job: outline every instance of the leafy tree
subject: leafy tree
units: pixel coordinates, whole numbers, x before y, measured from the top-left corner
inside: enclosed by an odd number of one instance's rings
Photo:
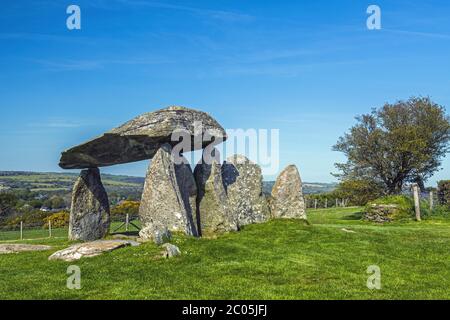
[[[28,204],[34,208],[37,209],[41,208],[43,206],[43,202],[44,201],[35,199],[28,202]]]
[[[339,198],[343,198],[349,201],[348,205],[364,206],[370,201],[374,200],[380,197],[384,194],[383,190],[383,186],[378,183],[374,183],[374,181],[361,179],[353,180],[344,180],[339,184],[334,192]]]
[[[10,193],[0,193],[0,216],[4,216],[8,214],[14,208],[18,201],[17,197],[14,194]]]
[[[58,196],[54,196],[44,201],[43,206],[47,207],[51,209],[60,209],[65,207],[66,206],[65,201],[62,197]]]
[[[394,104],[387,104],[378,110],[373,109],[371,113],[356,117],[357,124],[351,128],[349,132],[339,139],[333,150],[343,152],[347,158],[347,162],[335,164],[341,173],[336,175],[343,180],[356,180],[361,179],[382,185],[387,194],[399,194],[406,182],[417,182],[423,187],[424,182],[439,169],[442,159],[449,150],[450,132],[450,118],[446,115],[444,107],[432,102],[430,98],[414,97],[406,101],[399,101]]]

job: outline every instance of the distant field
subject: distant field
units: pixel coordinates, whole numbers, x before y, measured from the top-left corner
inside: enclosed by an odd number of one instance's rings
[[[28,189],[35,192],[58,192],[56,191],[65,192],[71,191],[73,185],[78,176],[76,173],[45,173],[23,172],[0,171],[0,190],[5,188],[14,189]],[[144,181],[144,177],[136,177],[109,175],[102,175],[102,180],[108,192],[113,192],[119,189],[126,189],[132,192],[137,190],[140,191],[143,189]],[[332,183],[311,183],[305,182],[303,186],[303,190],[305,194],[323,193],[333,191],[337,184]],[[263,187],[265,193],[270,193],[275,181],[265,181]]]
[[[442,219],[428,219],[419,223],[414,221],[381,225],[361,221],[360,208],[308,210],[311,226],[295,220],[276,220],[264,224],[247,226],[243,231],[219,236],[215,239],[196,239],[177,235],[173,242],[182,250],[182,256],[169,260],[158,260],[159,248],[150,243],[136,247],[124,248],[102,256],[81,260],[75,263],[47,261],[50,254],[69,245],[66,239],[51,239],[27,241],[29,243],[54,245],[54,249],[46,252],[5,255],[0,257],[0,299],[343,299],[450,299],[450,221]],[[66,289],[67,267],[74,264],[81,268],[81,290],[70,290]],[[373,265],[379,266],[381,273],[381,290],[371,290],[367,288],[367,268]]]
[[[22,172],[11,172],[0,172],[0,185],[4,191],[5,189],[14,190],[20,190],[27,189],[33,192],[70,192],[78,175],[73,173],[44,173]],[[119,189],[127,189],[131,192],[143,189],[144,178],[140,177],[133,177],[109,175],[102,175],[102,180],[105,187],[109,192],[113,192]]]

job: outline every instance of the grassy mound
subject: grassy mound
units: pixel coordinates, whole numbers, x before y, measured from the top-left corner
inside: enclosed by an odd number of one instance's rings
[[[391,196],[386,196],[375,200],[368,203],[365,209],[368,213],[374,205],[392,205],[396,207],[396,208],[392,210],[392,214],[389,216],[393,220],[399,220],[411,218],[414,216],[414,203],[411,198],[404,195],[395,195]]]

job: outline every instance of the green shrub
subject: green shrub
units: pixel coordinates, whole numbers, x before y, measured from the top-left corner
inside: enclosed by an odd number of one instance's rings
[[[450,180],[443,180],[445,181],[440,181],[438,184],[438,194],[439,204],[443,205],[450,206]]]
[[[134,201],[126,200],[115,206],[111,209],[111,215],[124,215],[128,214],[133,215],[137,215],[139,212],[140,202],[138,201]]]
[[[428,206],[424,209],[426,210],[422,210],[422,216],[426,218],[429,217],[433,217],[450,218],[450,208],[447,206],[439,205],[435,205],[432,211],[429,210]]]
[[[44,224],[43,228],[48,228],[49,224],[49,221],[51,221],[52,228],[61,228],[65,227],[69,225],[69,212],[65,211],[61,211],[53,214],[50,216],[45,218],[44,220],[45,224]]]
[[[12,217],[8,218],[4,224],[8,227],[16,227],[20,225],[20,222],[23,222],[24,226],[27,227],[40,227],[44,225],[44,219],[50,215],[46,212],[42,212],[38,210],[30,210],[25,212],[24,212],[19,215]]]
[[[364,206],[370,201],[372,201],[382,196],[383,194],[383,187],[373,181],[362,179],[351,179],[340,182],[336,189],[334,193],[338,198],[343,199],[347,199],[348,205],[353,206]]]

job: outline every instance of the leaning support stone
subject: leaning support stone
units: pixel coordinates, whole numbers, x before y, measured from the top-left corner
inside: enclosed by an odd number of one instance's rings
[[[262,172],[260,166],[252,162],[244,156],[240,155],[235,155],[228,158],[222,167],[222,175],[228,197],[229,208],[233,215],[237,217],[239,226],[244,226],[249,224],[266,222],[270,216],[270,211],[268,205],[267,200],[263,194],[263,181]]]
[[[74,240],[91,241],[104,238],[109,233],[110,219],[110,210],[108,197],[101,181],[100,172],[98,168],[90,168],[92,169],[83,170],[75,183],[72,194],[72,200],[69,225],[69,239]]]
[[[218,150],[213,150],[217,153],[217,157],[211,158],[209,162],[204,159],[195,167],[194,174],[198,189],[197,204],[197,223],[202,235],[208,235],[238,230],[237,221],[236,217],[232,215],[228,208],[226,191],[222,180],[221,167],[218,158]]]
[[[297,168],[295,165],[291,165],[284,169],[277,179],[272,191],[271,211],[274,218],[307,219],[306,215],[302,189],[302,182]]]
[[[152,240],[156,242],[160,235],[165,235],[167,231],[178,232],[182,232],[188,235],[197,236],[198,234],[195,222],[195,216],[192,206],[195,202],[197,192],[194,178],[189,165],[185,164],[175,164],[175,159],[172,154],[172,147],[168,144],[164,144],[157,152],[150,165],[147,174],[139,212],[142,228],[140,235],[143,240]],[[181,159],[186,162],[188,161],[181,156]]]

